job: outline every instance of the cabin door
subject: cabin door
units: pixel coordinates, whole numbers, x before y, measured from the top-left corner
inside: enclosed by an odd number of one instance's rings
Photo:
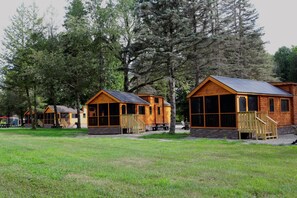
[[[239,109],[238,107],[239,111],[240,112],[246,112],[247,110],[247,96],[242,96],[238,97],[238,103]]]
[[[238,108],[239,112],[256,111],[258,111],[258,97],[256,96],[239,96],[238,99]]]

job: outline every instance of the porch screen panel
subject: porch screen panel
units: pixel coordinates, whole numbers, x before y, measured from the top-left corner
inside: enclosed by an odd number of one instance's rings
[[[100,126],[104,126],[108,125],[108,104],[99,104],[99,124]]]
[[[236,127],[236,116],[235,99],[235,95],[221,95],[220,98],[220,111],[221,127]]]
[[[119,125],[120,123],[119,118],[120,112],[120,108],[118,103],[110,103],[109,106],[110,123],[110,125]]]
[[[192,126],[196,126],[203,127],[204,125],[204,116],[203,101],[203,97],[195,97],[191,99],[191,122]]]
[[[256,96],[248,96],[248,111],[258,111],[258,97]]]
[[[219,125],[219,111],[218,96],[206,96],[205,99],[205,123],[206,127],[218,127]]]
[[[91,126],[97,126],[98,124],[97,106],[97,104],[92,104],[88,105],[88,125]],[[68,113],[67,115],[67,119],[69,117]],[[61,116],[63,116],[64,117],[62,113]]]

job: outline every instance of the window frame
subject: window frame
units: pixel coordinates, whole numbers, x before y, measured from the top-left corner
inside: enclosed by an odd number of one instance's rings
[[[289,113],[290,111],[290,100],[287,98],[281,98],[280,101],[280,109],[282,113]],[[283,101],[287,101],[287,109],[285,110],[283,110]]]
[[[271,98],[270,96],[269,101],[269,112],[274,113],[275,111],[275,102],[274,98]]]

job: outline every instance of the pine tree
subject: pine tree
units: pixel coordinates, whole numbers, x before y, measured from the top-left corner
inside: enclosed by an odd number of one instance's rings
[[[176,84],[177,76],[184,63],[187,60],[183,54],[193,43],[195,37],[189,29],[189,21],[185,13],[186,1],[177,0],[163,0],[157,1],[150,0],[146,1],[140,1],[138,5],[138,14],[140,25],[138,28],[138,39],[146,46],[144,56],[145,60],[149,60],[150,65],[148,65],[150,71],[157,75],[167,79],[169,84],[169,95],[171,106],[171,116],[170,129],[169,133],[175,133],[176,115]]]

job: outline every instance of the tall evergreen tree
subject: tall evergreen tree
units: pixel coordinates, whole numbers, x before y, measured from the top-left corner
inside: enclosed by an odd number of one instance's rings
[[[169,95],[171,106],[171,116],[170,129],[169,133],[175,133],[176,115],[176,85],[177,75],[186,60],[183,54],[192,44],[194,37],[189,28],[189,21],[185,13],[186,2],[181,0],[176,1],[170,0],[163,0],[157,1],[150,0],[146,1],[140,1],[138,5],[138,14],[141,25],[139,29],[139,35],[143,45],[147,47],[146,51],[149,52],[148,57],[144,57],[150,59],[151,64],[149,69],[160,76],[165,78],[168,80],[169,88]]]
[[[6,49],[2,55],[2,56],[6,63],[6,67],[2,70],[5,71],[5,82],[7,86],[13,87],[17,87],[23,90],[26,94],[27,103],[29,111],[31,116],[31,120],[33,120],[33,111],[32,107],[33,105],[36,112],[37,100],[37,76],[35,70],[35,63],[32,57],[33,52],[38,46],[38,40],[44,29],[42,22],[42,18],[38,16],[38,9],[35,4],[30,5],[32,6],[27,7],[23,4],[20,5],[17,10],[17,14],[12,17],[12,24],[5,29],[5,38],[3,42]],[[36,117],[32,123],[32,129],[35,129]]]
[[[81,106],[81,101],[93,79],[93,69],[90,58],[92,54],[90,53],[91,36],[86,16],[87,13],[84,6],[83,2],[80,0],[72,0],[66,10],[66,17],[64,23],[64,27],[66,28],[66,32],[62,36],[61,40],[64,56],[65,67],[60,69],[65,72],[64,79],[65,84],[64,90],[67,94],[68,103],[73,103],[72,99],[74,98],[78,118],[77,127],[81,128],[80,110]]]

